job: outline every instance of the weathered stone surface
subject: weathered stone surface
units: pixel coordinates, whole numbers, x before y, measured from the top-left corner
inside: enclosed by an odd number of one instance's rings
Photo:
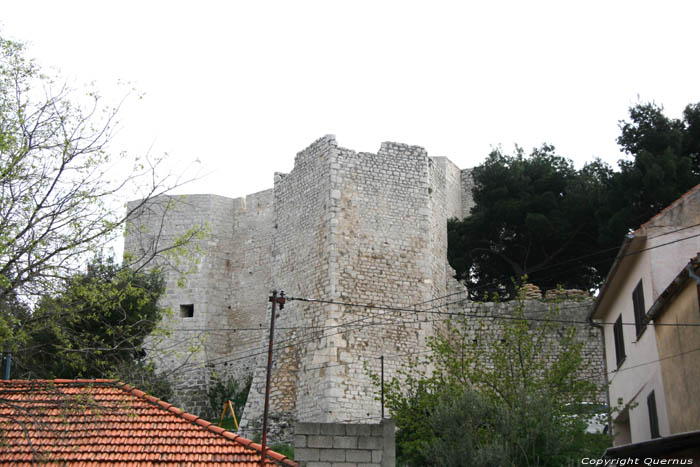
[[[318,301],[289,300],[277,314],[271,396],[270,442],[294,440],[293,422],[379,422],[382,410],[366,368],[378,374],[382,354],[386,380],[407,364],[409,356],[426,349],[426,340],[441,329],[439,311],[474,313],[477,305],[465,300],[465,288],[453,279],[454,272],[447,263],[447,218],[467,216],[473,204],[471,171],[461,170],[444,157],[429,157],[423,148],[395,143],[383,143],[377,154],[357,152],[338,146],[333,136],[325,136],[297,154],[292,172],[274,175],[274,188],[236,200],[207,194],[157,199],[142,212],[138,223],[125,238],[125,252],[145,255],[157,244],[163,247],[194,225],[208,225],[209,236],[199,242],[198,265],[182,287],[177,287],[178,268],[167,268],[167,294],[163,301],[175,314],[164,323],[173,330],[170,337],[159,343],[163,351],[151,353],[160,368],[174,370],[178,405],[201,415],[209,412],[206,393],[213,375],[238,378],[253,374],[253,382],[241,424],[241,435],[253,437],[260,432],[264,398],[270,308],[268,300],[272,289],[284,290],[288,297],[322,300]],[[601,380],[602,348],[596,331],[580,326],[587,359],[594,363],[589,376]],[[541,293],[533,288],[528,295],[528,309],[541,313]],[[180,305],[194,305],[193,317],[180,316]],[[580,320],[588,301],[574,302]],[[511,304],[493,306],[507,314]],[[320,432],[304,431],[308,442]],[[361,431],[347,435],[375,435]]]

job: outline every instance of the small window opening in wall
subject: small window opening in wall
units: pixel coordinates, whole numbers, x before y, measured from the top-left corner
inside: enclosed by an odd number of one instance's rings
[[[615,347],[616,361],[618,368],[626,358],[626,356],[624,345],[624,341],[622,321],[622,316],[620,315],[616,321],[613,326],[613,331]]]
[[[640,280],[633,292],[633,305],[635,321],[635,325],[637,338],[639,338],[643,332],[646,328],[646,324],[644,323],[644,319],[646,314],[646,310],[644,300],[644,294],[643,289],[642,280]]]
[[[181,304],[180,307],[180,317],[185,318],[192,318],[194,314],[194,305],[192,304]]]
[[[651,438],[654,439],[660,437],[659,429],[658,416],[657,411],[654,391],[651,391],[647,398],[647,403],[649,415],[650,430]]]

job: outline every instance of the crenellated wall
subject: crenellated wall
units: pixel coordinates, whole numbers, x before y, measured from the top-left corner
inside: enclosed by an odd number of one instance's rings
[[[177,287],[175,269],[167,269],[168,291],[163,302],[175,311],[168,324],[174,332],[159,345],[175,350],[159,356],[159,367],[173,372],[180,405],[191,411],[205,413],[206,388],[212,375],[238,377],[253,374],[253,381],[241,426],[242,433],[252,435],[258,429],[263,410],[271,290],[284,290],[287,296],[318,301],[290,300],[277,314],[271,400],[274,426],[272,439],[288,438],[294,421],[336,423],[379,420],[381,408],[366,369],[379,372],[379,356],[384,355],[385,378],[391,378],[413,355],[426,349],[425,339],[435,333],[443,318],[429,311],[442,310],[463,310],[465,305],[450,299],[464,291],[447,262],[447,219],[467,216],[472,205],[470,170],[461,170],[445,157],[430,158],[422,147],[384,142],[376,154],[352,151],[338,146],[333,136],[324,136],[297,154],[292,172],[274,175],[274,188],[234,200],[209,194],[171,198],[154,200],[125,239],[125,252],[139,253],[158,231],[163,246],[194,225],[208,225],[209,235],[199,242],[198,269],[186,277],[185,287]],[[180,304],[194,304],[194,317],[179,316]],[[193,355],[185,351],[191,342],[203,342]]]

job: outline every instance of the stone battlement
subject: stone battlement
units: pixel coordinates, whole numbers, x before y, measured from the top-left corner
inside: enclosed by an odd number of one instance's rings
[[[205,410],[202,393],[212,372],[240,377],[253,373],[253,381],[242,426],[250,431],[262,412],[265,377],[267,326],[269,319],[268,297],[272,289],[284,290],[289,296],[372,306],[363,307],[291,300],[278,315],[271,399],[272,410],[280,424],[290,421],[333,423],[379,420],[380,407],[364,367],[378,368],[378,356],[385,355],[385,376],[390,379],[412,354],[426,348],[425,339],[435,333],[435,316],[423,313],[417,304],[432,301],[460,289],[447,262],[447,219],[465,217],[471,208],[471,170],[461,170],[445,157],[430,158],[424,148],[396,143],[383,143],[377,153],[358,152],[338,146],[333,136],[323,136],[296,155],[294,169],[287,174],[274,173],[274,188],[236,200],[209,195],[181,196],[168,213],[153,208],[139,217],[141,228],[132,229],[125,240],[126,252],[147,249],[150,232],[161,232],[165,242],[192,225],[206,223],[211,233],[200,244],[198,270],[188,276],[185,288],[174,287],[174,274],[168,273],[168,290],[164,302],[175,311],[168,325],[177,330],[170,339],[172,347],[184,346],[187,339],[204,338],[195,356],[172,352],[161,364],[180,371],[179,402],[192,412]],[[388,311],[380,307],[415,307],[416,313]],[[192,316],[178,314],[182,305],[193,306]]]

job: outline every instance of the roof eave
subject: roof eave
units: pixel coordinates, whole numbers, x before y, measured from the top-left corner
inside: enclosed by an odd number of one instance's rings
[[[700,266],[700,253],[691,259],[658,297],[647,312],[645,318],[645,324],[656,319],[661,315],[666,308],[668,303],[676,296],[690,277],[689,273],[692,269],[693,274],[697,275],[698,269]]]

